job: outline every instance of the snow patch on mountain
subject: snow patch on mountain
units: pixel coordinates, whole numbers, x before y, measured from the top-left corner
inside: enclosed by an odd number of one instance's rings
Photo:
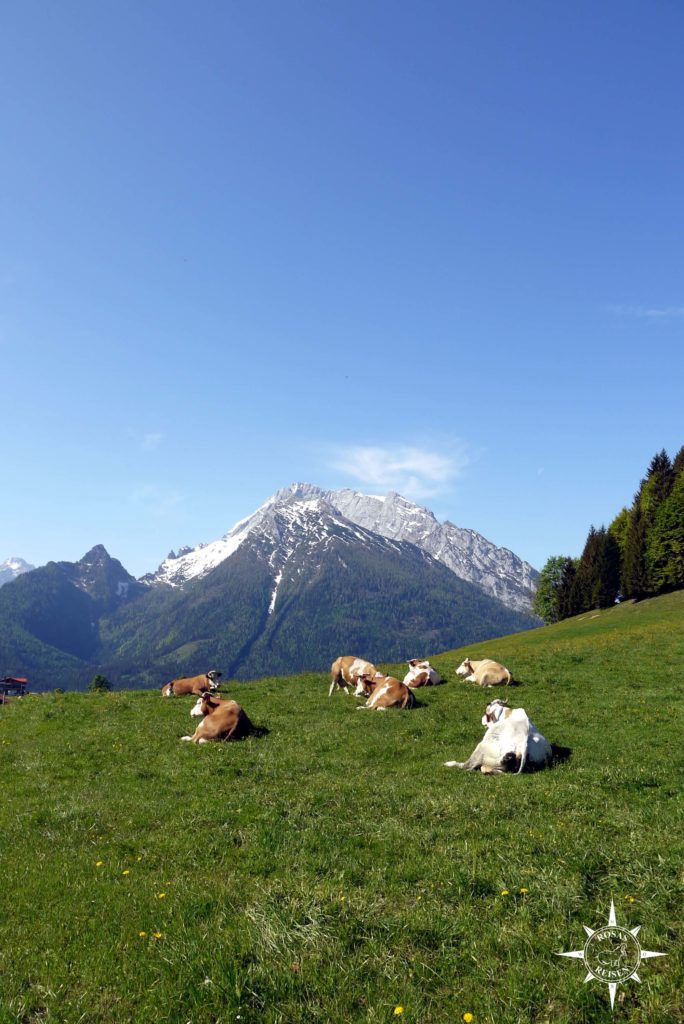
[[[22,574],[33,570],[36,567],[28,563],[22,558],[15,556],[11,556],[0,564],[0,586],[12,581]]]

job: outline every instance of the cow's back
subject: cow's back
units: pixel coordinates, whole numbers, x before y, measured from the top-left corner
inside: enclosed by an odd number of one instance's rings
[[[502,665],[490,659],[485,659],[478,664],[475,671],[476,678],[479,684],[483,686],[490,686],[504,684],[509,684],[511,677],[510,672]]]

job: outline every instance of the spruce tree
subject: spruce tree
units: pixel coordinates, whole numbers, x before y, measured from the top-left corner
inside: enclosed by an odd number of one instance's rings
[[[637,494],[634,503],[629,527],[626,538],[620,585],[622,596],[625,598],[640,599],[648,594],[648,575],[646,563],[646,547],[647,525]]]
[[[682,446],[672,462],[672,470],[675,481],[684,468],[684,446]]]
[[[624,597],[640,599],[658,591],[657,581],[649,575],[649,562],[647,555],[650,534],[654,527],[659,510],[667,499],[674,483],[673,466],[666,452],[663,448],[651,461],[646,477],[642,480],[631,509],[631,520],[626,536],[622,562],[621,590]]]
[[[573,604],[573,587],[577,571],[577,561],[571,558],[567,558],[564,564],[558,589],[558,609],[559,621],[578,613]]]
[[[668,497],[658,510],[655,521],[648,534],[646,553],[646,561],[649,583],[655,593],[684,587],[684,465],[678,475]]]
[[[620,551],[617,542],[612,534],[603,527],[597,534],[591,601],[592,607],[604,609],[611,607],[615,604],[619,592],[620,580]]]

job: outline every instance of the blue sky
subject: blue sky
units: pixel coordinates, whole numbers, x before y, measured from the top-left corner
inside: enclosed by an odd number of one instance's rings
[[[5,10],[0,48],[3,159],[0,163],[0,376],[5,412],[0,430],[4,491],[0,511],[0,557],[74,560],[99,541],[136,576],[156,566],[171,548],[217,538],[279,488],[297,479],[376,492],[398,490],[540,566],[550,554],[580,552],[590,523],[608,522],[630,499],[653,453],[684,444],[682,405],[684,321],[682,135],[684,7],[675,2],[369,2],[183,2],[51,3],[26,0]]]

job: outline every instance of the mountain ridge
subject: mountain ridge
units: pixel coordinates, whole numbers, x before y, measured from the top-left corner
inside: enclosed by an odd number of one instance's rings
[[[407,540],[426,551],[444,564],[460,578],[476,585],[511,608],[526,612],[530,611],[538,573],[533,567],[506,548],[498,547],[474,530],[459,527],[447,520],[441,524],[430,510],[414,503],[391,491],[386,496],[368,495],[351,489],[325,490],[313,484],[297,482],[274,493],[254,512],[237,523],[218,540],[189,549],[185,546],[177,556],[172,551],[156,571],[145,575],[141,580],[152,585],[163,583],[183,587],[189,580],[205,575],[236,551],[253,529],[257,528],[273,507],[293,500],[325,502],[352,522],[392,540]]]

